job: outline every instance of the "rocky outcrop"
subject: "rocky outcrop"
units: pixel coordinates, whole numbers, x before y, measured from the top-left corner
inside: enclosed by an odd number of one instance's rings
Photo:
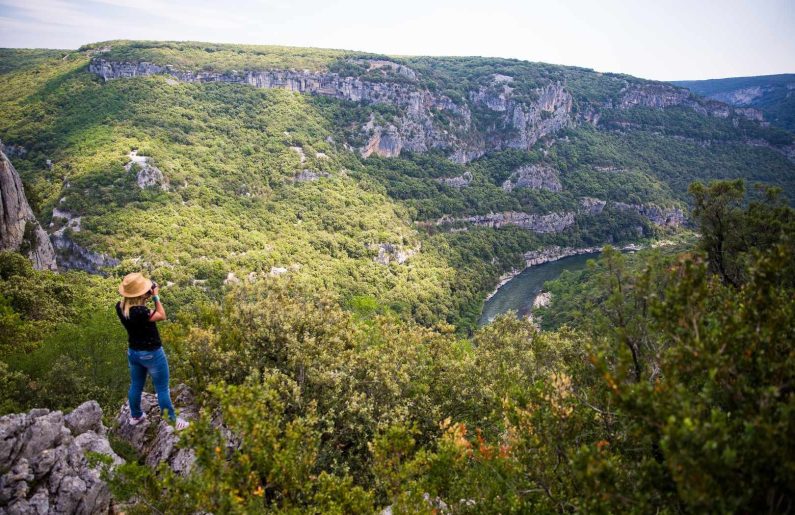
[[[414,255],[418,253],[420,249],[419,247],[407,249],[400,245],[396,245],[391,243],[379,243],[377,244],[370,244],[366,247],[370,250],[377,250],[378,254],[372,259],[377,263],[385,266],[390,264],[392,262],[399,264],[403,264]]]
[[[663,227],[679,227],[685,223],[685,214],[681,209],[676,207],[670,208],[665,208],[652,204],[629,204],[621,202],[616,202],[613,204],[617,210],[629,210],[634,211],[646,218],[654,224]]]
[[[391,105],[399,108],[399,114],[388,121],[380,121],[372,117],[360,129],[367,142],[358,150],[363,157],[374,155],[393,157],[404,151],[425,152],[434,149],[446,150],[453,161],[464,163],[482,155],[488,150],[511,148],[530,149],[538,139],[556,132],[571,123],[572,97],[562,83],[550,83],[533,91],[535,100],[514,98],[509,76],[495,75],[491,84],[470,92],[469,100],[476,108],[499,113],[495,122],[483,127],[474,127],[470,107],[466,102],[457,103],[445,95],[430,90],[419,83],[417,73],[407,66],[385,60],[354,60],[368,65],[368,71],[385,69],[399,76],[401,80],[378,81],[359,76],[347,76],[332,72],[277,69],[270,70],[217,72],[181,70],[173,66],[141,62],[118,62],[96,57],[89,63],[89,71],[107,80],[143,76],[166,75],[183,82],[219,82],[245,84],[261,88],[276,88],[356,102]],[[445,121],[442,125],[437,120],[441,113]]]
[[[762,96],[767,92],[766,89],[760,86],[753,86],[724,92],[713,93],[710,97],[715,100],[729,104],[739,106],[748,105],[752,104],[755,100]]]
[[[16,514],[30,513],[45,514],[49,513],[84,514],[106,513],[110,505],[110,493],[106,484],[101,480],[99,468],[90,464],[86,453],[97,453],[109,457],[112,467],[124,462],[110,447],[102,421],[102,411],[94,400],[81,405],[65,417],[60,411],[51,411],[44,409],[33,409],[27,413],[7,415],[0,418],[0,513]]]
[[[82,217],[74,216],[67,211],[55,208],[52,215],[53,221],[52,226],[57,220],[61,227],[53,232],[50,238],[58,254],[58,263],[60,268],[68,270],[73,269],[82,270],[94,274],[100,273],[106,268],[115,266],[119,264],[118,260],[107,255],[94,252],[78,244],[73,240],[72,235],[81,231]]]
[[[562,191],[562,185],[558,176],[558,172],[550,166],[542,164],[534,164],[521,167],[514,172],[502,185],[502,189],[509,192],[518,188],[543,189],[556,192]]]
[[[56,269],[55,252],[48,236],[36,219],[26,197],[21,179],[10,161],[4,153],[0,151],[0,251],[10,251],[21,252],[29,257],[37,269]]]
[[[330,177],[330,173],[319,171],[313,171],[308,169],[304,169],[298,173],[293,177],[293,182],[308,182],[315,181],[321,178],[326,178]]]
[[[630,83],[621,90],[619,99],[616,107],[623,109],[640,106],[640,107],[663,108],[681,105],[692,96],[689,90],[662,83]]]
[[[578,255],[596,253],[600,253],[603,247],[591,247],[577,248],[553,246],[537,250],[529,251],[523,254],[526,268],[558,260],[567,257]]]
[[[469,134],[471,127],[470,111],[466,105],[458,105],[447,96],[433,92],[416,83],[416,73],[404,66],[388,61],[366,61],[374,68],[391,68],[404,77],[405,81],[375,81],[353,76],[343,76],[338,73],[280,69],[221,73],[217,72],[181,70],[173,66],[141,62],[118,62],[95,58],[89,63],[89,71],[107,80],[142,76],[167,75],[180,81],[197,83],[218,82],[245,84],[260,88],[281,89],[357,102],[395,105],[402,111],[390,124],[382,125],[372,120],[361,129],[367,134],[368,143],[359,150],[366,157],[374,153],[385,156],[396,156],[403,150],[422,152],[435,148],[448,149],[464,146],[464,142],[456,134]],[[449,129],[436,128],[433,113],[438,111],[443,111],[452,124]]]
[[[550,83],[533,91],[536,98],[532,101],[516,99],[514,93],[514,88],[510,86],[512,78],[502,75],[494,75],[490,83],[470,92],[469,98],[475,108],[499,114],[494,122],[479,128],[483,142],[484,150],[500,150],[510,148],[529,149],[542,137],[556,133],[573,122],[572,111],[573,97],[562,83]],[[493,119],[493,115],[486,118]]]
[[[132,150],[128,155],[130,161],[125,165],[125,169],[128,173],[134,169],[136,173],[136,181],[139,187],[143,189],[150,187],[157,187],[163,190],[168,189],[164,174],[158,168],[151,164],[150,158],[146,156],[138,155],[137,150]]]
[[[444,178],[438,178],[437,181],[441,184],[451,187],[456,188],[464,188],[469,186],[473,179],[473,176],[471,172],[468,171],[459,176]]]
[[[549,305],[551,301],[552,295],[550,292],[542,292],[536,296],[534,300],[532,305],[533,309],[543,308]]]
[[[632,83],[626,85],[621,91],[617,105],[608,105],[622,109],[637,107],[664,108],[682,106],[693,110],[702,115],[720,118],[728,118],[734,115],[734,122],[739,118],[744,118],[752,121],[763,122],[763,114],[756,109],[748,108],[735,108],[731,107],[732,102],[724,103],[725,101],[715,97],[708,99],[697,98],[687,89],[663,83]]]
[[[497,228],[508,225],[513,225],[539,233],[553,233],[560,232],[574,224],[575,216],[574,212],[555,212],[542,215],[509,211],[511,212],[491,213],[484,215],[477,215],[466,217],[456,217],[444,216],[431,224],[437,226],[466,225]]]
[[[596,215],[600,214],[603,210],[607,202],[603,200],[595,198],[589,197],[583,197],[578,200],[580,200],[581,212],[590,215]]]
[[[734,108],[734,112],[744,117],[749,120],[753,121],[762,122],[764,121],[764,115],[760,110],[753,108],[747,107],[749,108]]]
[[[23,157],[27,154],[28,150],[23,146],[9,143],[5,144],[0,139],[0,153],[6,154],[5,155],[10,158],[15,157]]]
[[[118,425],[111,431],[114,436],[126,442],[136,450],[146,465],[154,467],[163,462],[167,463],[175,472],[185,475],[189,472],[195,461],[194,452],[190,449],[176,447],[180,437],[173,427],[161,416],[156,395],[144,392],[142,396],[141,406],[142,410],[147,416],[145,420],[136,425],[129,425],[130,413],[129,404],[125,402],[117,417]],[[172,401],[179,416],[187,420],[195,420],[198,416],[198,409],[191,391],[186,385],[179,385],[171,390]]]

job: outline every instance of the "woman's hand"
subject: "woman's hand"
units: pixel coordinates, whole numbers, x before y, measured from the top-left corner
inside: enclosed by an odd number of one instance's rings
[[[150,292],[151,297],[159,294],[159,286],[156,282]]]

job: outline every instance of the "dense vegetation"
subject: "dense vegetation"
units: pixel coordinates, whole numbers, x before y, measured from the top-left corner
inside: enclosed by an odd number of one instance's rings
[[[135,455],[112,479],[117,499],[132,495],[159,512],[263,512],[364,513],[391,505],[394,512],[586,512],[788,511],[795,501],[792,462],[795,289],[793,212],[781,195],[795,198],[795,166],[780,152],[793,136],[749,122],[734,123],[683,109],[604,109],[600,125],[574,124],[526,150],[495,151],[463,166],[436,152],[364,159],[346,145],[362,144],[359,125],[372,116],[388,121],[402,115],[394,105],[368,105],[233,84],[185,84],[160,76],[103,82],[85,69],[92,55],[218,71],[284,67],[363,75],[364,80],[413,81],[405,76],[369,74],[356,59],[373,56],[345,51],[190,43],[112,42],[87,46],[76,52],[0,50],[0,138],[18,150],[12,157],[39,218],[53,230],[65,223],[55,209],[81,220],[67,232],[76,243],[120,260],[101,277],[78,272],[36,272],[19,254],[0,254],[0,411],[5,414],[39,406],[66,410],[91,397],[113,415],[127,388],[124,335],[112,309],[115,282],[126,272],[142,270],[160,282],[171,320],[161,326],[175,382],[185,382],[197,395],[205,418],[192,425],[183,442],[197,451],[199,468],[188,478],[140,466]],[[624,256],[609,250],[589,270],[552,283],[553,303],[540,313],[544,332],[509,315],[476,329],[483,298],[503,272],[524,266],[523,252],[553,245],[583,247],[666,236],[666,230],[616,203],[682,208],[689,204],[701,235],[696,249],[686,245]],[[612,104],[625,84],[641,80],[574,68],[496,58],[391,58],[416,70],[419,84],[466,103],[467,92],[498,74],[512,75],[519,97],[531,101],[545,83],[564,82],[574,95],[574,110]],[[433,220],[505,211],[539,214],[579,211],[574,224],[560,233],[540,234],[516,227],[434,226]],[[558,171],[563,191],[501,187],[519,166],[546,165]],[[164,173],[164,187],[139,188],[128,154],[134,150]],[[417,252],[404,263],[376,263],[381,243]],[[746,202],[741,181],[699,184],[718,177],[777,185]],[[241,444],[230,448],[208,418],[219,411]],[[609,201],[600,213],[579,213],[583,196]],[[466,176],[472,179],[461,189],[439,180]],[[315,172],[317,180],[298,180],[303,170]],[[473,111],[476,126],[490,120]]]
[[[198,452],[198,472],[186,478],[129,462],[112,479],[118,499],[134,493],[160,512],[206,511],[244,513],[264,510],[363,513],[391,504],[394,511],[511,512],[574,510],[607,512],[756,511],[786,512],[793,501],[791,457],[795,398],[792,391],[795,296],[795,213],[772,190],[743,208],[741,182],[692,186],[702,236],[694,250],[641,253],[625,256],[608,249],[575,288],[556,287],[547,318],[565,301],[586,307],[561,330],[537,333],[529,323],[506,315],[463,340],[449,326],[419,327],[362,298],[342,310],[340,297],[281,277],[234,287],[221,301],[196,305],[163,328],[175,381],[185,382],[198,394],[207,418],[193,425],[183,441]],[[0,254],[3,410],[18,410],[31,403],[65,408],[93,396],[113,412],[126,386],[121,329],[108,305],[113,280],[72,273],[35,272],[23,257]],[[208,419],[220,407],[226,425],[240,437],[240,445],[230,449]]]
[[[589,287],[575,292],[589,306],[571,328],[537,333],[529,323],[506,315],[462,341],[443,326],[431,330],[384,315],[363,304],[352,312],[340,310],[334,298],[281,281],[237,288],[222,302],[178,323],[169,333],[176,373],[203,395],[205,418],[187,432],[184,444],[197,449],[199,469],[187,478],[132,463],[119,469],[113,480],[117,496],[142,495],[147,505],[161,511],[366,513],[390,504],[394,512],[512,513],[562,511],[615,512],[786,512],[794,501],[791,438],[795,407],[792,317],[795,309],[795,211],[780,202],[754,202],[742,209],[739,183],[695,185],[702,238],[695,251],[630,255],[607,250],[590,272]],[[738,271],[736,285],[724,278],[710,248],[729,233],[744,235],[733,242],[731,269]],[[208,420],[217,406],[241,443],[231,448]],[[732,218],[731,232],[711,222]]]

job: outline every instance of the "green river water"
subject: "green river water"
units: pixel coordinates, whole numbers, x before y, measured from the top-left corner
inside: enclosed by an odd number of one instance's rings
[[[530,311],[535,298],[542,290],[545,282],[556,278],[563,272],[567,270],[575,271],[584,268],[588,260],[597,257],[599,253],[591,253],[567,257],[554,261],[530,267],[500,287],[496,294],[486,301],[478,324],[483,325],[488,323],[497,316],[510,310],[516,311],[519,316],[526,316]]]

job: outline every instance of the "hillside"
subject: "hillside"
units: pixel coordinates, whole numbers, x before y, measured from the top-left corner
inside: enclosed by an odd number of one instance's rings
[[[392,57],[333,50],[159,42],[114,41],[86,46],[75,52],[3,50],[0,138],[25,183],[30,203],[54,238],[60,266],[120,272],[142,268],[171,288],[181,305],[201,296],[217,297],[225,284],[279,274],[337,292],[348,306],[365,301],[427,324],[442,320],[465,329],[475,322],[483,299],[502,273],[522,266],[523,253],[548,245],[585,246],[638,241],[685,223],[687,185],[695,179],[740,178],[779,186],[795,199],[795,148],[792,134],[761,125],[753,112],[694,97],[687,90],[621,75],[507,59]]]
[[[334,50],[199,43],[110,41],[72,51],[0,50],[0,412],[0,513],[338,513],[779,513],[795,507],[795,322],[795,135],[762,122],[758,111],[702,98],[670,84],[577,68],[494,58],[398,57]],[[162,417],[154,394],[143,394],[144,420],[131,421],[126,333],[113,308],[121,275],[139,270],[158,282],[167,319],[158,323],[176,413],[191,423],[182,431]],[[605,246],[600,257],[581,270],[556,276],[530,320],[509,312],[480,327],[476,323],[485,299],[498,283],[528,265]]]
[[[774,125],[795,133],[795,74],[776,75],[717,79],[690,81],[673,81],[672,84],[687,88],[691,91],[704,97],[726,103],[739,108],[754,108],[763,113],[765,120]]]

